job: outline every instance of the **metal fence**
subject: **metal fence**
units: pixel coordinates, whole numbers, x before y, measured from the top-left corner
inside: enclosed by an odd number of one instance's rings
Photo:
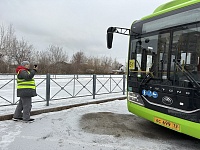
[[[46,102],[46,105],[49,106],[49,101],[67,99],[71,98],[91,96],[95,99],[97,95],[109,94],[114,93],[121,93],[125,96],[125,84],[126,76],[124,75],[57,75],[47,74],[45,75],[35,75],[36,86],[38,96],[34,97],[33,99],[33,103],[40,102]],[[15,105],[18,101],[18,99],[16,95],[16,75],[8,74],[4,75],[0,75],[0,106],[4,106]]]

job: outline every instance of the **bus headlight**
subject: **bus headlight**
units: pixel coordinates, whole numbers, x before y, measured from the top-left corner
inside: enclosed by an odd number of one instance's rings
[[[144,106],[144,103],[141,96],[140,95],[140,94],[132,92],[128,92],[128,101],[138,104]]]

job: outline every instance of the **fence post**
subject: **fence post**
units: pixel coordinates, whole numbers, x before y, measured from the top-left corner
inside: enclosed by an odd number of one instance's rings
[[[126,76],[127,75],[123,74],[123,95],[125,95],[125,86],[126,80]]]
[[[93,99],[95,99],[96,89],[96,75],[94,73],[93,78]]]
[[[109,93],[112,93],[112,88],[111,90],[112,86],[111,87],[112,82],[111,84],[112,76],[110,73],[110,80],[109,78],[110,82],[110,89]]]
[[[13,89],[13,104],[15,104],[15,81],[16,83],[15,79],[16,81],[15,76],[14,74],[14,78]]]
[[[46,106],[49,106],[50,94],[50,75],[48,72],[46,75],[46,99],[47,103],[46,101]]]

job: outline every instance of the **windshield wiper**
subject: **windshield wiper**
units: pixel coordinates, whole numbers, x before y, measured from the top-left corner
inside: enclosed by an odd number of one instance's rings
[[[151,71],[155,69],[150,69],[149,72],[141,82],[140,85],[144,85],[149,82],[149,81],[152,77],[152,75],[154,71]]]
[[[159,63],[156,64],[156,66],[154,62],[149,70],[149,72],[141,82],[140,85],[144,85],[149,82],[152,77],[154,72],[155,72],[155,68],[158,67]]]
[[[200,93],[200,86],[196,81],[191,75],[189,71],[180,65],[180,62],[179,64],[180,61],[177,61],[175,58],[173,61],[176,65],[178,69],[182,72],[183,72],[183,73],[186,77],[191,83],[194,88],[196,88],[199,93]]]

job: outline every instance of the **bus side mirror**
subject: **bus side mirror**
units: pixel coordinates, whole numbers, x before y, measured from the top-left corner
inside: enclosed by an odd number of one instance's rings
[[[110,49],[112,48],[113,34],[116,30],[116,28],[114,27],[109,27],[107,30],[107,48]]]

